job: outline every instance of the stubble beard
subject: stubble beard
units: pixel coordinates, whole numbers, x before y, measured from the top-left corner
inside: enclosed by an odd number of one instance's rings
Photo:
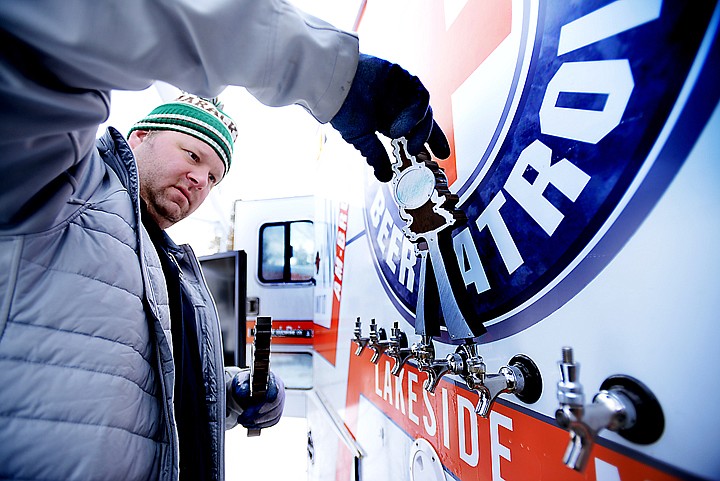
[[[147,189],[143,197],[147,207],[148,212],[158,225],[164,229],[178,222],[187,216],[185,211],[175,202],[169,199],[167,193],[172,187],[170,187],[160,190]]]

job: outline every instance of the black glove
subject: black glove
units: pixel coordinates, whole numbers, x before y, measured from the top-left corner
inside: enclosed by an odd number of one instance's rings
[[[233,377],[231,388],[232,397],[235,404],[232,409],[237,416],[237,421],[247,428],[252,429],[266,428],[277,424],[283,413],[285,397],[284,382],[270,371],[268,386],[265,397],[260,400],[255,400],[250,397],[250,376],[249,369],[241,371]]]
[[[434,155],[442,159],[447,158],[450,154],[449,144],[443,132],[434,120],[429,103],[429,93],[417,77],[411,75],[400,66],[372,56],[360,54],[357,71],[347,97],[340,109],[330,122],[343,138],[358,149],[374,169],[374,173],[377,179],[383,182],[390,181],[392,172],[389,156],[376,134],[378,132],[392,139],[405,137],[408,143],[408,152],[412,155],[417,155],[427,143]]]

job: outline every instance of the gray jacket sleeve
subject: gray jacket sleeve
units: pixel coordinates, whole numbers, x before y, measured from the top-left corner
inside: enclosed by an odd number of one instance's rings
[[[69,87],[97,89],[142,89],[155,80],[162,80],[197,94],[212,96],[228,85],[246,86],[261,102],[275,106],[298,103],[305,106],[322,122],[328,121],[338,109],[353,78],[358,56],[358,42],[354,34],[342,31],[314,17],[304,14],[282,0],[92,0],[7,0],[0,8],[0,24],[10,32],[48,55],[48,67]]]
[[[0,57],[0,102],[4,107],[0,120],[0,224],[14,223],[39,200],[46,204],[71,197],[75,175],[81,175],[81,164],[94,147],[95,131],[109,113],[108,92],[113,89],[133,90],[145,88],[158,79],[199,95],[214,96],[229,84],[245,87],[263,103],[274,106],[300,104],[321,122],[329,121],[341,106],[357,68],[358,44],[356,36],[302,13],[282,0],[3,0],[0,5],[0,49],[6,50]]]

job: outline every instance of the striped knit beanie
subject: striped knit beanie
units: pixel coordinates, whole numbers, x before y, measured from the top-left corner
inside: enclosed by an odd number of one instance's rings
[[[173,101],[159,106],[144,118],[133,125],[128,134],[136,130],[148,131],[169,130],[180,132],[196,137],[206,143],[216,152],[223,163],[226,175],[231,164],[234,142],[237,137],[237,129],[233,120],[222,111],[223,106],[217,99],[207,100],[188,93],[184,93]]]

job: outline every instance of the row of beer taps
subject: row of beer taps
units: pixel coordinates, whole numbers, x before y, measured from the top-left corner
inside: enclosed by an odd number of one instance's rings
[[[478,352],[476,344],[469,340],[458,346],[455,352],[441,359],[436,358],[434,339],[430,336],[421,335],[419,342],[409,345],[406,334],[400,329],[397,320],[393,325],[388,336],[384,328],[378,328],[374,318],[370,321],[368,338],[362,336],[361,319],[357,318],[352,341],[357,345],[355,355],[360,355],[365,348],[373,351],[371,362],[376,365],[383,353],[388,355],[394,362],[390,372],[397,377],[404,365],[411,359],[415,359],[418,369],[428,375],[423,385],[425,390],[433,394],[439,382],[444,375],[453,374],[462,378],[469,388],[477,392],[479,400],[475,410],[481,417],[487,417],[494,402],[500,393],[513,393],[526,403],[533,403],[539,399],[543,387],[539,371],[533,362],[525,356],[519,355],[514,357],[496,373],[488,372],[485,362]]]
[[[561,378],[557,385],[557,396],[560,405],[555,415],[557,424],[571,434],[563,461],[567,467],[583,472],[598,433],[604,429],[615,431],[628,440],[640,444],[650,444],[660,438],[664,428],[663,412],[652,392],[636,379],[623,375],[614,375],[606,379],[590,403],[586,403],[579,377],[579,364],[574,361],[572,347],[563,347],[559,365]],[[519,353],[496,373],[489,373],[475,343],[470,339],[457,346],[455,352],[441,359],[436,358],[434,341],[431,336],[421,335],[419,341],[410,345],[406,335],[395,321],[388,336],[384,328],[379,328],[374,319],[370,321],[368,337],[363,337],[361,320],[357,317],[352,340],[357,346],[354,354],[358,356],[367,348],[373,352],[371,362],[376,365],[383,354],[387,354],[394,362],[391,368],[392,375],[399,376],[402,368],[410,359],[414,359],[419,370],[428,375],[422,387],[433,394],[442,377],[449,374],[458,376],[479,395],[475,412],[486,419],[494,402],[500,394],[511,393],[525,403],[531,404],[539,400],[542,392],[542,379],[539,369],[529,357]]]

